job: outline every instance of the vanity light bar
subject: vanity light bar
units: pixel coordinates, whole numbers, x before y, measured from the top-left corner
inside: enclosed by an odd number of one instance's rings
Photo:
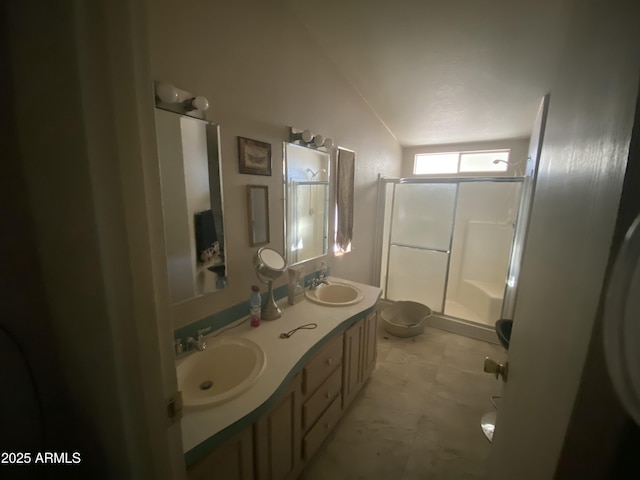
[[[169,83],[161,82],[154,82],[156,98],[156,107],[171,111],[175,113],[184,114],[203,119],[205,118],[205,113],[209,107],[209,102],[207,98],[203,96],[195,96],[190,92],[180,89]]]
[[[308,129],[303,130],[295,129],[294,127],[290,127],[290,143],[295,143],[309,147],[316,148],[325,148],[329,150],[333,147],[333,142],[331,138],[326,138],[321,135],[314,134]]]

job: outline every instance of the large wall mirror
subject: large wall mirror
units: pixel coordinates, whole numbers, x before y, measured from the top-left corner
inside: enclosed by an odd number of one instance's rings
[[[160,168],[162,201],[167,260],[168,279],[171,303],[179,303],[200,295],[224,289],[227,285],[223,217],[222,184],[220,169],[219,140],[219,127],[204,120],[155,108],[157,145]]]
[[[326,152],[290,143],[285,143],[285,191],[286,205],[285,209],[286,253],[289,266],[326,255],[328,250],[330,155]]]

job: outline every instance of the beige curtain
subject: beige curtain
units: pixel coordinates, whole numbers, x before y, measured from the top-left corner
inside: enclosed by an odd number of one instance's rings
[[[355,152],[339,148],[337,160],[337,213],[337,234],[336,239],[340,249],[344,252],[352,241],[353,229],[354,189],[355,161]]]

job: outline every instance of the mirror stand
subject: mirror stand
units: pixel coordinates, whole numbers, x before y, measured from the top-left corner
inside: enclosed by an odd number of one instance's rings
[[[281,311],[276,304],[273,294],[273,280],[278,278],[283,274],[286,269],[286,262],[283,256],[276,251],[270,248],[262,247],[255,254],[253,261],[257,277],[261,282],[268,285],[268,291],[266,300],[263,305],[261,311],[262,320],[274,320],[281,317]]]
[[[263,320],[275,320],[281,317],[281,310],[277,305],[274,298],[273,293],[273,281],[269,280],[270,281],[264,282],[268,284],[268,291],[266,300],[263,305],[261,311],[261,316]]]

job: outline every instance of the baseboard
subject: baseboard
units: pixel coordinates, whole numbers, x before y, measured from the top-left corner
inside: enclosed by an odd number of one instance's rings
[[[481,325],[463,320],[438,314],[433,314],[427,325],[436,328],[495,344],[500,345],[494,326]]]

